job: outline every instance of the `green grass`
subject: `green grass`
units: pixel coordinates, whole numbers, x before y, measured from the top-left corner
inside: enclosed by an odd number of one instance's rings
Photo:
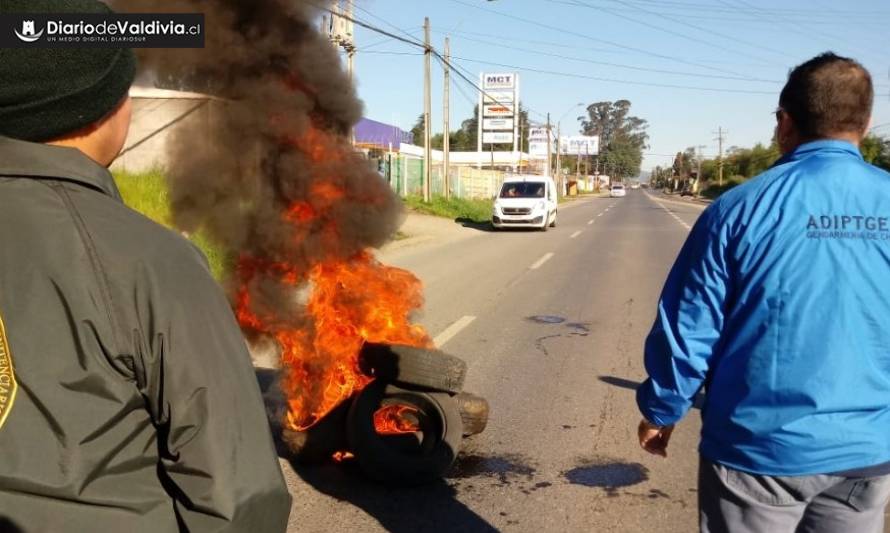
[[[404,199],[405,205],[418,213],[454,219],[460,219],[480,223],[490,221],[493,202],[490,200],[451,198],[447,200],[442,197],[433,197],[430,203],[424,203],[420,196],[410,196]]]
[[[160,224],[172,228],[172,214],[170,208],[169,194],[163,171],[156,169],[141,173],[133,173],[120,171],[114,172],[114,178],[125,202],[128,206]],[[233,263],[222,248],[211,241],[204,231],[200,231],[190,236],[190,240],[201,249],[207,258],[214,277],[218,280],[222,280],[231,269]]]

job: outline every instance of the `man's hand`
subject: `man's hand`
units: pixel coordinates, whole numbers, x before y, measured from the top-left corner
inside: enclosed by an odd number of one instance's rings
[[[663,427],[655,426],[644,419],[639,423],[638,434],[641,447],[648,452],[652,454],[667,457],[666,451],[674,426],[672,425]]]

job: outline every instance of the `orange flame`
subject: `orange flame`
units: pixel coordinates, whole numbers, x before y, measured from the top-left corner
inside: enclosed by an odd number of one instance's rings
[[[333,460],[339,463],[348,460],[354,459],[354,454],[348,451],[336,451],[332,456]]]
[[[247,256],[240,257],[238,268],[240,284],[236,297],[236,316],[243,328],[265,334],[277,341],[281,351],[282,387],[288,399],[287,425],[294,430],[307,429],[372,380],[358,369],[358,354],[364,342],[401,344],[419,347],[432,347],[432,340],[422,327],[411,322],[410,315],[423,304],[421,282],[410,272],[381,264],[367,250],[347,259],[324,259],[310,267],[309,272],[300,272],[295,265]],[[283,210],[282,218],[294,227],[294,239],[303,239],[310,231],[334,240],[337,236],[336,221],[328,213],[346,197],[346,192],[333,180],[318,177],[310,186],[310,200],[295,202]],[[269,276],[293,288],[305,286],[311,290],[305,309],[312,325],[299,329],[281,326],[281,322],[252,308],[249,286],[257,275]],[[314,162],[347,157],[345,150],[330,134],[312,128],[308,133],[292,142]]]
[[[394,404],[383,407],[374,413],[374,426],[377,433],[383,435],[394,435],[410,433],[414,433],[420,430],[418,423],[414,420],[410,420],[406,417],[419,411],[415,408],[410,406]]]

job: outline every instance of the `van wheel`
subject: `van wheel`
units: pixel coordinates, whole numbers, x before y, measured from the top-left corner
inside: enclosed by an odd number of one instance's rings
[[[549,227],[554,228],[556,227],[557,216],[556,213],[554,213],[552,221],[550,223]]]

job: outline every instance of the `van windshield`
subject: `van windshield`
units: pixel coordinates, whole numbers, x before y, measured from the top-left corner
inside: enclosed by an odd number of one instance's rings
[[[509,182],[503,184],[500,194],[500,198],[543,198],[545,194],[545,184],[542,182]]]

